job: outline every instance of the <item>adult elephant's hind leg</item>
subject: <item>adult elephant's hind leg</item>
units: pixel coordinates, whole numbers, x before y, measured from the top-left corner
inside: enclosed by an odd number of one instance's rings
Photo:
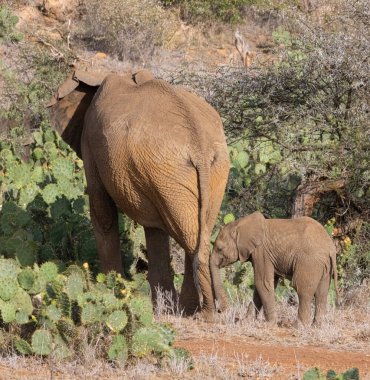
[[[173,273],[170,261],[170,250],[169,235],[161,229],[145,227],[145,233],[148,257],[148,279],[151,289],[153,303],[157,304],[159,291],[168,293],[166,295],[171,303],[176,301],[176,293],[173,281]]]
[[[185,315],[193,315],[196,311],[200,311],[201,308],[198,291],[195,285],[194,278],[193,265],[194,255],[191,255],[185,252],[185,273],[180,295],[180,307],[182,308]]]

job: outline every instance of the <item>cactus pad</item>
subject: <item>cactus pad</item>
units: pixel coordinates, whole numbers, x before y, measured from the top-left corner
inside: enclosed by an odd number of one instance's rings
[[[152,305],[150,300],[146,297],[142,296],[137,296],[133,298],[132,298],[129,303],[129,308],[132,314],[134,315],[135,319],[139,320],[141,324],[145,326],[150,326],[148,325],[152,324],[154,318],[153,313]]]
[[[127,360],[128,356],[128,349],[125,337],[121,335],[118,335],[114,337],[112,342],[108,351],[108,358],[111,360],[116,360],[120,365],[124,365]]]
[[[18,283],[16,279],[14,278],[8,277],[10,278],[4,278],[0,279],[0,298],[5,301],[7,301],[14,297],[17,292],[18,288]]]
[[[40,266],[40,275],[44,278],[46,282],[49,282],[54,281],[58,274],[58,268],[56,264],[52,262],[46,262]]]
[[[31,346],[28,342],[23,339],[18,339],[15,343],[15,347],[18,352],[23,355],[31,355],[33,351]]]
[[[89,303],[83,307],[81,313],[81,323],[86,325],[95,323],[101,321],[103,313],[103,308],[102,306],[98,304]]]
[[[8,323],[13,322],[16,318],[16,311],[13,305],[9,302],[4,302],[1,306],[1,316],[4,323]]]
[[[127,324],[128,320],[128,318],[126,312],[122,310],[116,310],[111,313],[108,317],[106,321],[107,326],[113,331],[113,332],[118,333],[124,329]]]
[[[151,354],[152,353],[161,353],[170,351],[170,347],[164,339],[164,338],[160,331],[153,327],[143,327],[136,331],[132,338],[132,354],[138,357],[143,357]]]
[[[4,278],[15,278],[17,275],[21,270],[18,263],[14,260],[10,259],[0,259],[0,280]]]
[[[77,273],[73,273],[68,277],[66,285],[66,292],[71,299],[73,300],[77,300],[78,296],[83,293],[84,287],[84,281],[82,276]]]
[[[31,315],[34,309],[31,298],[28,293],[24,290],[20,288],[18,288],[16,293],[15,296],[9,301],[12,303],[16,310],[21,311],[27,314],[27,315]]]
[[[31,289],[34,283],[35,279],[35,275],[33,270],[29,268],[27,268],[23,270],[18,274],[18,282],[21,287],[26,290],[27,290]]]
[[[56,201],[57,198],[60,194],[59,190],[56,184],[48,184],[43,190],[42,192],[42,196],[45,202],[50,205],[51,204]]]
[[[50,354],[52,347],[52,337],[50,332],[46,330],[43,330],[39,329],[34,332],[32,336],[32,349],[35,354],[43,356],[46,356]]]
[[[26,312],[22,311],[16,311],[15,318],[16,323],[20,325],[25,324],[27,324],[29,321],[29,316]]]
[[[52,304],[46,307],[46,316],[51,320],[54,322],[56,322],[62,317],[62,313],[61,311],[56,305]]]
[[[67,341],[74,339],[78,336],[78,331],[75,325],[72,320],[68,319],[60,319],[57,323],[57,328],[61,336]]]

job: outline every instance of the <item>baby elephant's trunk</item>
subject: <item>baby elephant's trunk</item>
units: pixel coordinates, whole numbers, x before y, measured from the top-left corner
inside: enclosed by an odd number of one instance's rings
[[[217,259],[217,256],[212,254],[210,261],[210,269],[214,294],[215,298],[218,302],[219,306],[219,310],[222,311],[226,309],[227,305],[227,299],[226,295],[222,286],[221,276],[219,263]]]

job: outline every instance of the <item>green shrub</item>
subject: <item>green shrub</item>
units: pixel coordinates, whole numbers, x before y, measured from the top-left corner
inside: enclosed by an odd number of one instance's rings
[[[242,13],[245,6],[255,3],[253,0],[234,0],[230,1],[226,0],[190,0],[181,2],[181,9],[184,19],[193,22],[219,20],[228,23],[236,23],[242,21]]]
[[[143,64],[148,63],[156,53],[160,47],[164,45],[168,38],[172,36],[174,22],[171,14],[165,12],[155,0],[145,0],[141,1],[131,0],[93,0],[86,3],[86,11],[87,9],[86,21],[89,34],[95,47],[113,54],[117,55],[120,60],[126,60]]]
[[[342,373],[337,374],[334,370],[328,370],[326,374],[326,376],[317,366],[306,371],[303,375],[303,380],[358,380],[360,379],[359,372],[358,368],[352,368]]]
[[[12,11],[5,6],[0,6],[0,42],[15,42],[23,40],[23,34],[14,30],[15,27],[19,20],[17,16],[12,13]]]

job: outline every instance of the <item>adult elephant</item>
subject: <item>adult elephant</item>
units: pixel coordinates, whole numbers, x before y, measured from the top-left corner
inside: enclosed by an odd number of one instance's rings
[[[201,303],[204,312],[210,312],[214,306],[209,267],[209,240],[222,200],[228,176],[229,164],[228,152],[222,124],[218,113],[200,97],[155,78],[147,71],[124,75],[93,73],[77,71],[59,89],[54,100],[50,104],[51,118],[62,137],[83,159],[90,203],[90,212],[96,238],[102,270],[106,272],[110,270],[122,271],[117,216],[118,209],[144,227],[148,254],[148,277],[154,302],[158,287],[175,294],[170,259],[169,236],[173,237],[185,251],[185,274],[180,296],[180,304],[188,315],[200,309]]]

